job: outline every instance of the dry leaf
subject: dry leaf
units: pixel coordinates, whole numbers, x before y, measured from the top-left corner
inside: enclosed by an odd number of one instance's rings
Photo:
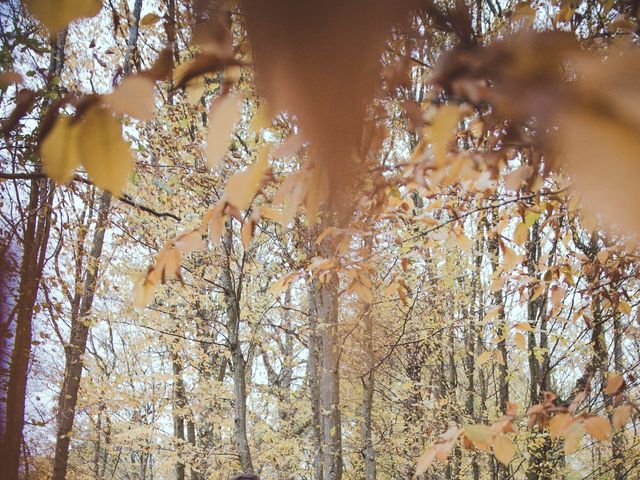
[[[23,82],[23,78],[22,75],[14,71],[6,71],[1,73],[0,74],[0,88],[4,88],[10,85],[15,84],[19,84]]]
[[[552,439],[558,438],[562,435],[564,431],[571,423],[574,419],[567,413],[558,413],[552,417],[549,421],[548,428]]]
[[[563,432],[562,436],[564,439],[564,448],[565,454],[569,455],[577,450],[584,434],[584,428],[581,422],[572,422]]]
[[[255,163],[241,172],[235,173],[230,179],[225,189],[228,203],[241,210],[245,210],[249,207],[261,184],[263,178],[268,169],[268,148],[264,147],[259,154]]]
[[[152,119],[155,110],[154,95],[154,83],[149,77],[141,75],[136,75],[125,78],[113,93],[106,95],[102,98],[102,102],[114,112],[121,115],[125,114],[143,121],[148,121]]]
[[[221,163],[229,147],[230,139],[235,125],[240,119],[240,102],[236,96],[229,94],[217,98],[212,102],[209,110],[207,143],[205,154],[208,168],[212,169]]]
[[[609,422],[603,418],[599,416],[592,416],[584,419],[584,427],[587,432],[595,439],[601,441],[606,440],[610,437],[611,433],[611,426]]]
[[[509,465],[516,453],[516,448],[513,442],[510,437],[505,434],[501,434],[496,437],[493,443],[493,452],[495,457],[504,465]]]
[[[620,430],[629,420],[631,416],[632,409],[630,405],[623,405],[615,408],[613,412],[612,418],[612,422],[613,426],[616,430]]]
[[[622,376],[617,374],[612,374],[614,375],[609,375],[605,389],[605,394],[609,395],[613,395],[619,392],[622,388],[624,384],[624,380]]]

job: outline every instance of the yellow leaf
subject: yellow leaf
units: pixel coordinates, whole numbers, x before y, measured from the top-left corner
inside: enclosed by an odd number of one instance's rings
[[[211,169],[217,166],[224,158],[229,146],[231,136],[235,125],[240,119],[240,103],[238,99],[235,95],[230,94],[219,97],[212,101],[211,106],[209,110],[207,144],[205,154],[207,162],[207,166]]]
[[[526,350],[526,343],[525,338],[523,334],[519,332],[518,331],[515,335],[515,343],[518,348],[522,350]]]
[[[615,408],[613,412],[612,421],[613,425],[616,430],[620,430],[629,420],[631,415],[632,410],[630,405],[623,405]]]
[[[72,123],[70,118],[65,117],[58,117],[55,122],[51,130],[42,142],[40,147],[40,151],[45,172],[51,179],[58,183],[65,183],[71,179],[74,171],[80,165],[80,156],[78,148],[78,123]]]
[[[514,242],[518,245],[523,245],[527,241],[528,237],[528,226],[524,223],[519,223],[516,228],[514,234],[514,239],[513,237]]]
[[[134,289],[134,301],[135,305],[142,308],[149,304],[152,300],[156,289],[158,285],[153,281],[146,275],[142,274],[138,280],[135,284]]]
[[[45,25],[51,34],[55,34],[74,20],[94,16],[98,14],[102,7],[102,0],[25,0],[26,7],[32,15]]]
[[[476,447],[487,451],[493,440],[494,434],[491,429],[488,425],[477,424],[469,426],[464,428],[465,435]]]
[[[452,141],[455,136],[460,115],[458,107],[451,105],[445,105],[438,110],[432,124],[430,140],[433,145],[433,152],[437,165],[444,165],[446,154]]]
[[[564,452],[568,455],[576,451],[584,434],[584,428],[580,422],[573,422],[565,429],[562,435],[564,439]]]
[[[134,75],[124,79],[114,92],[103,97],[103,103],[113,111],[118,114],[125,114],[143,121],[152,120],[155,108],[154,99],[154,83],[150,78],[138,75]]]
[[[623,386],[624,380],[622,376],[617,374],[609,376],[607,380],[607,384],[605,388],[605,392],[607,395],[611,395],[615,394],[619,392]]]
[[[479,366],[478,367],[487,362],[493,358],[493,351],[489,351],[489,350],[482,353],[477,357],[476,362],[476,366]]]
[[[116,195],[121,194],[133,165],[132,155],[129,147],[123,139],[120,122],[106,109],[92,108],[85,114],[79,130],[79,148],[82,164],[97,186]]]
[[[584,424],[585,430],[595,439],[601,441],[605,440],[609,438],[611,434],[611,426],[609,422],[603,418],[598,416],[592,416],[585,419]]]
[[[560,437],[563,433],[566,428],[570,425],[572,421],[572,417],[567,413],[558,413],[551,418],[548,425],[549,432],[552,439]]]
[[[140,21],[140,25],[143,26],[147,26],[152,25],[158,22],[161,18],[160,16],[155,13],[147,13]]]
[[[626,315],[630,315],[632,310],[630,305],[627,301],[621,300],[620,300],[618,304],[618,311]]]
[[[225,190],[228,202],[234,206],[241,210],[246,210],[250,205],[260,186],[262,180],[268,168],[268,147],[261,150],[255,163],[241,172],[236,173],[230,178]]]
[[[511,462],[516,452],[516,448],[513,442],[510,437],[505,434],[501,434],[496,437],[493,444],[493,451],[494,455],[502,464],[507,465]]]
[[[536,221],[540,218],[541,214],[541,213],[530,210],[525,215],[525,220],[524,222],[527,227],[530,227],[534,225]]]
[[[500,365],[504,366],[505,365],[505,361],[503,353],[501,350],[495,350],[495,354],[496,362]]]

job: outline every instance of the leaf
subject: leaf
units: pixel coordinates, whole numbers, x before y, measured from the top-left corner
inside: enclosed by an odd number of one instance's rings
[[[102,102],[114,112],[118,114],[125,114],[143,121],[148,121],[152,119],[155,110],[154,95],[154,83],[148,76],[134,75],[124,79],[114,92],[103,97]]]
[[[446,155],[451,143],[455,136],[460,114],[458,107],[451,105],[445,105],[438,110],[432,124],[430,140],[433,145],[433,152],[437,165],[443,165],[446,159]]]
[[[54,181],[61,184],[65,183],[71,179],[75,170],[80,164],[80,155],[78,145],[78,135],[79,125],[72,122],[70,118],[59,116],[56,120],[52,128],[40,145],[40,151],[45,172]]]
[[[477,357],[476,362],[476,366],[479,366],[478,367],[487,362],[493,358],[493,351],[489,350],[482,353]]]
[[[611,425],[608,421],[603,418],[599,416],[592,416],[584,419],[584,426],[586,431],[595,439],[599,441],[607,440],[611,434]]]
[[[429,467],[435,459],[436,453],[435,449],[430,447],[426,449],[418,459],[416,463],[416,470],[414,476],[414,478],[426,472]]]
[[[605,388],[605,394],[609,395],[613,395],[619,392],[622,388],[624,384],[624,380],[622,376],[617,374],[609,376],[607,380],[607,384]]]
[[[154,24],[158,22],[161,18],[158,14],[154,13],[147,13],[140,21],[140,25],[143,26],[149,26]]]
[[[626,315],[631,315],[632,309],[631,305],[626,301],[624,300],[620,300],[618,304],[618,311]]]
[[[561,287],[560,287],[555,286],[551,288],[551,302],[554,308],[555,307],[560,306],[565,297],[567,292],[567,290]]]
[[[505,365],[505,361],[504,356],[502,351],[498,349],[495,350],[495,355],[496,361],[498,364],[503,366]]]
[[[97,186],[118,196],[121,194],[133,165],[132,155],[129,147],[123,139],[120,122],[106,109],[91,108],[84,116],[79,131],[79,148],[82,164]]]
[[[528,323],[524,322],[520,322],[515,325],[515,327],[516,329],[529,332],[535,332],[534,328]]]
[[[136,306],[142,308],[147,306],[152,300],[158,284],[148,278],[148,275],[141,275],[134,285],[134,302]]]
[[[516,244],[521,246],[527,241],[528,237],[528,227],[526,223],[521,222],[517,226],[515,230],[513,239]]]
[[[240,119],[240,102],[236,96],[229,94],[217,98],[212,102],[209,110],[207,143],[205,154],[208,168],[212,169],[221,163],[229,147],[230,139],[235,125]]]
[[[623,405],[615,408],[613,412],[612,418],[612,422],[613,426],[616,430],[620,430],[630,419],[632,410],[630,405]]]
[[[20,84],[23,82],[23,78],[21,74],[14,71],[5,71],[0,73],[0,88],[4,88],[10,85],[15,84]]]
[[[34,17],[44,24],[52,35],[64,28],[71,22],[81,18],[92,17],[98,14],[102,7],[102,0],[25,0],[26,7]]]
[[[473,442],[476,447],[480,448],[485,447],[490,445],[492,441],[494,435],[491,429],[488,425],[477,424],[475,425],[467,426],[464,430],[466,437]]]
[[[537,220],[541,217],[541,213],[530,210],[525,214],[525,220],[524,222],[527,227],[530,227],[534,225]]]
[[[504,465],[509,465],[516,453],[516,448],[511,438],[505,434],[501,434],[496,437],[493,444],[493,452],[495,457]]]
[[[522,350],[526,350],[526,342],[525,338],[523,334],[519,332],[518,331],[515,335],[515,344],[518,348]]]
[[[552,417],[549,421],[548,428],[552,439],[560,437],[568,426],[570,425],[573,419],[568,413],[558,413]]]
[[[531,167],[527,165],[517,168],[504,176],[505,187],[509,190],[514,191],[518,191],[524,181],[530,177],[533,171]]]
[[[241,238],[244,249],[246,250],[249,248],[251,241],[253,237],[255,225],[255,221],[252,217],[248,217],[243,223],[241,231]]]
[[[458,234],[460,235],[456,235],[456,243],[459,248],[463,251],[465,252],[469,252],[472,250],[473,244],[471,240],[465,235],[463,234]]]
[[[262,179],[267,171],[268,167],[268,149],[266,146],[259,154],[255,163],[243,171],[236,173],[230,178],[225,190],[228,202],[232,205],[241,210],[246,210],[250,205],[260,186]]]
[[[513,270],[516,266],[522,259],[519,255],[516,254],[514,250],[506,246],[502,246],[503,256],[503,264],[505,271],[509,272],[509,271]]]
[[[205,248],[201,233],[196,229],[184,232],[176,237],[173,241],[173,246],[183,253],[188,253],[196,251],[201,251]]]
[[[568,455],[576,451],[579,445],[584,434],[584,429],[581,422],[572,422],[564,431],[562,435],[564,439],[564,452]]]

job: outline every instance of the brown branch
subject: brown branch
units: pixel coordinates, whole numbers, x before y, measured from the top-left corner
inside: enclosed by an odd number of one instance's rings
[[[169,212],[159,212],[149,207],[134,201],[130,196],[124,194],[117,198],[122,202],[159,218],[169,217],[177,221],[181,221],[181,218],[174,214]],[[27,172],[23,173],[16,173],[0,172],[0,179],[11,180],[20,180],[41,179],[48,178],[46,174],[39,172],[35,172],[31,173]],[[95,185],[90,180],[79,175],[75,174],[72,179],[73,181],[87,184],[88,185]]]

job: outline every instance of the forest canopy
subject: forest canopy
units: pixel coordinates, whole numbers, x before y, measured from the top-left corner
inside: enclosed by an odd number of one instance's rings
[[[235,480],[518,479],[632,479],[640,477],[639,392],[636,370],[640,362],[640,209],[640,3],[636,0],[518,2],[507,0],[7,0],[0,2],[0,456],[3,478]]]

